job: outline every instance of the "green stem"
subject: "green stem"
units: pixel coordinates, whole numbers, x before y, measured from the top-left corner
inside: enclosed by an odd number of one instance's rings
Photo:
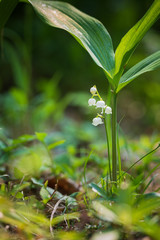
[[[112,114],[112,175],[113,179],[112,179],[116,184],[117,182],[117,97],[116,93],[113,93],[113,97]]]
[[[106,134],[107,144],[108,155],[109,167],[109,171],[110,181],[112,181],[112,176],[111,167],[111,163],[110,150],[109,139],[107,127],[107,117],[105,116],[104,122]]]
[[[121,157],[120,150],[119,137],[119,123],[117,126],[117,148],[118,160],[119,174],[119,183],[121,183]]]

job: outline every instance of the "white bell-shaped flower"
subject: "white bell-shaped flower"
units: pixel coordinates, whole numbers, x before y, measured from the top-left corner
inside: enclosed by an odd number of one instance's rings
[[[100,124],[103,124],[103,122],[101,118],[99,117],[97,117],[93,119],[92,124],[92,125],[96,126]]]
[[[89,106],[95,106],[96,104],[96,100],[94,98],[90,98],[88,101]]]
[[[105,113],[108,114],[112,114],[112,108],[108,106],[107,106],[105,110]]]
[[[95,94],[97,91],[96,87],[94,86],[91,88],[90,89],[91,94]]]
[[[96,107],[99,108],[105,108],[105,102],[102,100],[98,101],[97,100]]]

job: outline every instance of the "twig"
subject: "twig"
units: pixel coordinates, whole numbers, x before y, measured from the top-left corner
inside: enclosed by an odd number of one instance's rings
[[[55,213],[59,205],[65,198],[66,197],[62,197],[62,198],[58,200],[58,201],[55,205],[51,214],[50,221],[50,231],[52,236],[54,236],[52,225],[52,221]]]

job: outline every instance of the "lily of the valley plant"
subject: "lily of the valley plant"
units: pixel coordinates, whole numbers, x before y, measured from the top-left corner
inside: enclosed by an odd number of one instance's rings
[[[160,0],[154,0],[153,3],[146,13],[126,34],[121,40],[115,52],[114,50],[111,37],[102,23],[96,19],[80,11],[68,3],[51,0],[28,0],[24,1],[30,3],[49,25],[66,30],[84,47],[98,66],[102,68],[109,82],[112,92],[112,155],[111,153],[112,165],[111,167],[112,171],[110,177],[113,182],[117,182],[117,167],[118,163],[117,158],[117,95],[121,89],[122,89],[128,84],[143,73],[154,70],[160,67],[160,51],[154,53],[141,61],[123,74],[125,66],[139,43],[146,33],[160,16]],[[96,102],[95,98],[91,98],[88,103],[91,105],[96,105],[97,108],[101,108],[102,112],[102,116],[97,116],[93,121],[94,125],[102,124],[105,113],[111,113],[111,109],[100,99]],[[0,31],[3,26],[8,16],[3,17],[3,6],[6,8],[5,4],[6,0],[1,0],[2,12],[0,15]],[[7,0],[8,4],[7,9],[9,15],[19,0]],[[94,86],[91,90],[92,95],[96,94],[96,88]]]
[[[112,151],[111,155],[112,161],[111,167],[112,171],[110,177],[113,182],[117,183],[117,167],[118,163],[117,156],[117,95],[120,90],[133,80],[142,74],[160,67],[160,50],[138,63],[122,75],[125,67],[128,61],[135,49],[146,33],[160,16],[160,0],[155,0],[144,16],[128,32],[122,39],[115,52],[113,48],[112,40],[108,32],[102,23],[96,19],[85,14],[69,4],[64,2],[49,0],[51,1],[43,0],[29,0],[35,9],[49,25],[63,29],[67,31],[75,37],[75,38],[88,52],[97,65],[103,69],[111,87],[112,93]],[[89,104],[94,103],[97,107],[102,109],[102,112],[107,111],[106,103],[100,98],[96,103],[93,99],[89,100]],[[99,116],[92,120],[94,125],[97,125],[103,123],[103,118]],[[91,92],[93,95],[97,93],[96,87],[92,87]],[[108,150],[109,148],[109,142],[108,144]]]

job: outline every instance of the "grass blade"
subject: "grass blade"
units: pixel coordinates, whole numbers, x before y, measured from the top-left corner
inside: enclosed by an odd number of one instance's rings
[[[131,169],[139,162],[149,155],[156,151],[159,147],[160,149],[160,143],[158,146],[143,156],[137,161],[130,166],[122,175],[121,178],[123,176]]]

